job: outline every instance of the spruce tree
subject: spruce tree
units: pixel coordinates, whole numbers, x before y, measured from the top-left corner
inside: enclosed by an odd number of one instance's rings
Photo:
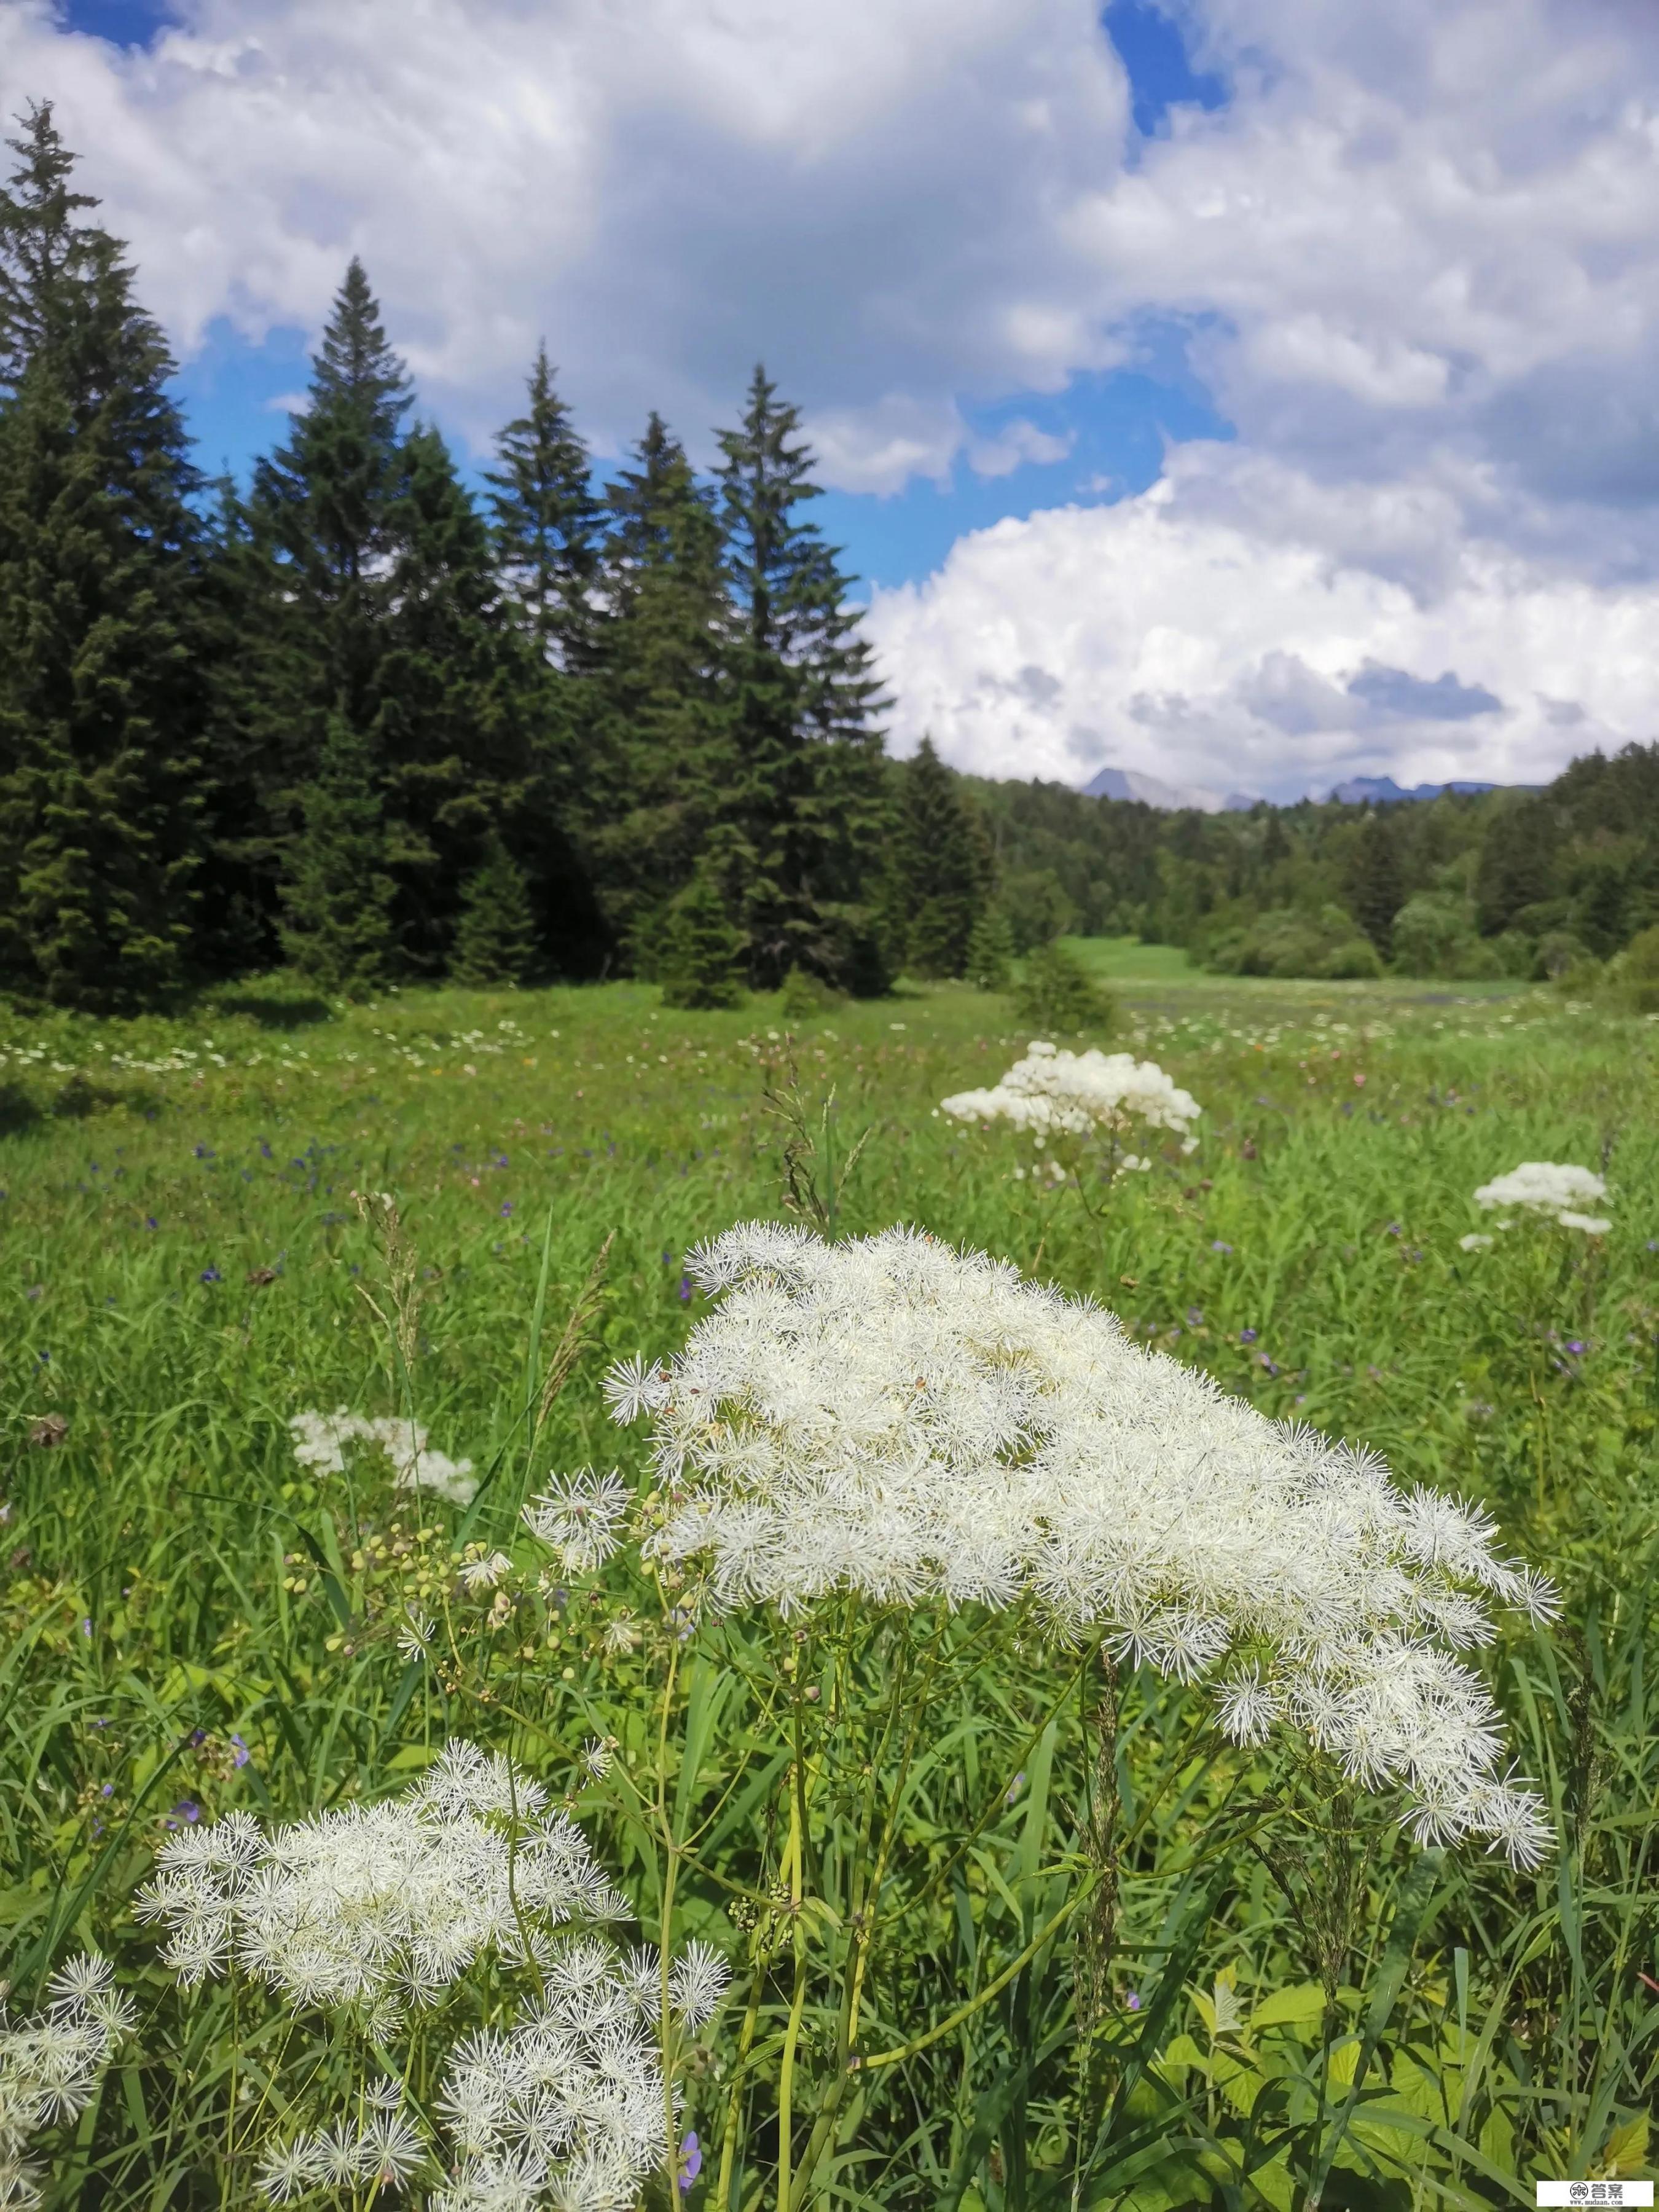
[[[975,923],[992,891],[994,871],[990,844],[976,808],[964,793],[959,778],[940,761],[930,738],[925,737],[918,751],[900,772],[898,819],[892,853],[896,902],[903,917],[905,965],[921,977],[952,977],[963,975]]]
[[[979,990],[993,992],[1005,991],[1009,986],[1015,954],[1012,933],[1006,915],[999,906],[986,908],[977,918],[969,944],[963,975]]]
[[[507,424],[496,437],[498,468],[488,473],[495,562],[517,623],[544,661],[571,675],[591,668],[597,647],[599,615],[592,601],[599,574],[603,513],[589,483],[589,455],[563,400],[558,396],[544,343],[529,376],[527,411]]]
[[[341,713],[359,733],[368,730],[379,707],[379,678],[404,480],[402,425],[411,402],[407,372],[388,344],[362,264],[352,258],[313,364],[306,409],[290,418],[289,439],[256,468],[252,517],[256,538],[269,550],[275,570],[274,580],[307,642],[301,696],[287,703],[301,725],[296,766],[307,781],[329,714]]]
[[[871,725],[882,697],[835,550],[796,510],[817,495],[810,449],[799,439],[799,416],[757,368],[739,427],[718,434],[725,461],[719,471],[735,620],[730,655],[734,769],[724,813],[742,851],[745,921],[753,980],[770,986],[796,964],[836,977],[856,969],[870,919],[861,906],[866,875],[875,872],[884,813],[879,734]]]
[[[737,1006],[743,998],[743,939],[731,920],[712,872],[702,869],[669,908],[656,964],[665,1006],[684,1009],[711,1009]]]
[[[1392,817],[1379,811],[1370,811],[1360,829],[1350,888],[1350,908],[1356,921],[1381,957],[1387,959],[1391,953],[1393,920],[1405,902],[1406,886],[1400,852],[1398,828]]]
[[[402,957],[416,973],[438,974],[446,962],[465,880],[488,855],[493,837],[547,812],[544,775],[533,735],[543,699],[540,675],[498,605],[485,528],[437,430],[417,426],[403,448],[376,682],[379,705],[368,733],[383,786],[393,872],[401,884],[397,918]]]
[[[679,446],[654,415],[635,451],[638,465],[607,489],[617,522],[606,550],[606,597],[611,610],[599,681],[599,740],[580,800],[596,889],[615,936],[641,964],[650,965],[650,945],[667,903],[689,882],[720,811],[732,769],[724,665],[729,621],[719,520]]]
[[[353,996],[365,996],[386,981],[394,962],[395,941],[391,915],[397,887],[386,869],[386,827],[363,740],[344,712],[329,716],[317,772],[301,797],[302,832],[289,848],[283,940],[289,959],[302,974],[325,988]]]
[[[537,956],[535,922],[525,874],[498,836],[490,838],[483,863],[465,883],[449,969],[451,980],[469,987],[524,983],[531,978]]]
[[[199,619],[202,544],[191,501],[198,486],[181,419],[166,388],[173,366],[160,330],[133,299],[131,276],[112,238],[74,219],[93,203],[67,188],[72,165],[45,107],[33,108],[14,147],[20,163],[0,208],[0,314],[8,388],[0,396],[0,983],[24,996],[88,1009],[134,1010],[170,990],[185,972],[193,906],[200,805],[195,788],[204,708]]]
[[[30,103],[21,122],[23,136],[6,142],[20,158],[8,189],[0,189],[0,395],[15,398],[29,362],[40,353],[57,314],[71,301],[83,297],[93,277],[97,233],[76,218],[98,206],[96,198],[70,188],[76,157],[64,144],[52,122],[52,103]]]

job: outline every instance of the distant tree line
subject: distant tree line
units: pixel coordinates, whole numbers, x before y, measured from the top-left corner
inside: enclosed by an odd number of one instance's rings
[[[1583,757],[1542,791],[1509,790],[1390,805],[1302,804],[1231,813],[1158,812],[1138,803],[1091,800],[1061,785],[974,782],[971,787],[991,836],[1000,900],[1020,950],[1058,933],[1127,934],[1185,947],[1200,963],[1221,972],[1291,976],[1364,976],[1385,970],[1449,979],[1557,976],[1607,962],[1659,922],[1659,746],[1628,746],[1613,757]]]
[[[1236,815],[1164,814],[1046,784],[976,782],[948,770],[928,744],[903,764],[884,753],[881,690],[837,556],[809,516],[817,489],[796,412],[758,368],[711,477],[700,477],[659,416],[602,489],[542,349],[476,498],[415,398],[359,262],[344,272],[300,410],[245,489],[202,476],[170,384],[175,365],[44,105],[21,118],[9,189],[0,191],[0,990],[21,1002],[130,1012],[210,981],[288,963],[329,991],[364,994],[400,979],[492,983],[628,973],[657,978],[681,1004],[727,1002],[746,985],[879,992],[896,972],[1001,983],[1012,960],[1073,929],[1179,943],[1214,969],[1289,975],[1534,973],[1606,957],[1659,918],[1659,752],[1579,761],[1548,790],[1373,810],[1309,805]]]

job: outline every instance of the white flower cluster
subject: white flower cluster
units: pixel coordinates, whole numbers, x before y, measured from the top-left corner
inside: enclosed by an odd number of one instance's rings
[[[552,1955],[552,1929],[572,1919],[613,1920],[627,1908],[596,1865],[580,1832],[565,1814],[549,1811],[547,1791],[503,1758],[456,1740],[409,1791],[373,1805],[336,1807],[267,1834],[247,1812],[172,1837],[158,1854],[156,1878],[138,1894],[139,1916],[167,1925],[164,1960],[189,1984],[224,1970],[233,1960],[298,2004],[370,2007],[377,2024],[390,2031],[407,2004],[432,2001],[484,1951],[538,1966]]]
[[[1106,1632],[1115,1650],[1188,1680],[1235,1651],[1236,1669],[1220,1688],[1223,1722],[1239,1741],[1258,1741],[1278,1722],[1304,1731],[1368,1786],[1400,1783],[1414,1798],[1413,1830],[1426,1839],[1487,1834],[1522,1863],[1537,1860],[1547,1841],[1536,1800],[1501,1778],[1499,1719],[1480,1679],[1451,1654],[1492,1634],[1481,1593],[1547,1614],[1548,1584],[1492,1550],[1493,1528],[1479,1510],[1425,1489],[1401,1492],[1380,1456],[1266,1418],[1194,1370],[1132,1343],[1110,1314],[1021,1279],[1014,1267],[905,1229],[830,1246],[789,1225],[738,1226],[690,1256],[690,1273],[721,1304],[698,1323],[679,1358],[653,1368],[638,1360],[612,1372],[609,1394],[617,1419],[650,1413],[668,1517],[654,1544],[671,1560],[707,1555],[712,1601],[770,1601],[788,1610],[841,1589],[883,1602],[1030,1602],[1066,1634]]]
[[[41,2172],[27,2154],[32,2141],[44,2128],[75,2118],[91,2101],[102,2073],[133,2024],[132,2008],[115,1990],[110,1964],[96,1954],[82,1954],[69,1961],[48,1983],[45,2010],[21,2021],[12,2021],[0,2006],[0,2205],[27,2212],[40,2203]]]
[[[395,1488],[430,1491],[460,1506],[470,1504],[477,1489],[471,1460],[454,1461],[429,1447],[428,1431],[417,1422],[394,1417],[367,1418],[351,1414],[343,1407],[331,1415],[312,1410],[293,1415],[288,1423],[297,1464],[322,1474],[343,1474],[345,1468],[344,1445],[359,1441],[374,1443],[393,1465]]]
[[[460,2154],[451,2184],[431,2198],[432,2212],[529,2212],[550,2185],[567,2212],[626,2212],[636,2203],[640,2178],[664,2159],[666,2116],[658,2048],[641,2022],[657,2018],[660,1999],[659,1955],[647,1946],[622,1960],[603,1942],[591,1940],[567,1946],[552,1963],[541,1998],[509,2033],[481,2032],[458,2046],[446,2075],[439,2104]],[[671,1998],[677,2017],[693,2028],[710,2019],[724,1999],[727,1974],[723,1960],[695,1943],[671,1966]]]
[[[1478,1188],[1474,1194],[1476,1204],[1486,1210],[1507,1207],[1551,1216],[1559,1224],[1589,1234],[1603,1235],[1613,1227],[1610,1218],[1584,1212],[1585,1207],[1605,1200],[1607,1188],[1603,1179],[1591,1171],[1571,1164],[1528,1162]],[[1463,1239],[1464,1249],[1473,1248]]]
[[[427,2198],[430,2212],[536,2212],[550,2200],[563,2212],[633,2212],[641,2177],[664,2160],[666,2118],[659,2053],[643,2021],[657,2014],[659,1989],[656,1954],[641,1951],[625,1960],[602,1940],[588,1937],[561,1944],[544,1963],[542,1990],[510,2029],[477,2031],[452,2050],[441,2077],[436,2105],[453,2147],[449,2175]],[[264,2193],[277,2203],[319,2186],[362,2184],[399,2185],[436,2158],[429,2139],[405,2111],[402,2085],[388,2079],[370,2087],[360,2113],[297,2136],[267,2153],[259,2180]]]
[[[1196,1101],[1152,1060],[1138,1062],[1129,1054],[1106,1054],[1093,1048],[1079,1054],[1044,1042],[1034,1042],[994,1088],[964,1092],[941,1100],[941,1111],[959,1121],[987,1122],[1000,1120],[1038,1134],[1086,1135],[1100,1128],[1120,1129],[1137,1121],[1186,1135],[1202,1111]]]

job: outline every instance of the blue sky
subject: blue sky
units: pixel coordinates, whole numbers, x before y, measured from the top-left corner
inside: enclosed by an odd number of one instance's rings
[[[901,750],[931,732],[947,758],[982,771],[1085,778],[1109,763],[1196,789],[1292,795],[1356,773],[1540,781],[1577,751],[1659,736],[1659,10],[1629,0],[16,0],[0,7],[0,79],[50,99],[181,359],[179,386],[204,468],[241,471],[277,438],[348,257],[361,253],[428,414],[476,471],[544,334],[577,417],[602,457],[634,438],[655,405],[707,465],[758,355],[804,414],[829,489],[818,512],[862,577]]]
[[[1025,396],[963,409],[974,436],[992,441],[1010,421],[1025,422],[1070,447],[1061,459],[1025,462],[993,477],[959,459],[943,481],[920,477],[883,496],[831,489],[814,513],[845,551],[864,598],[872,584],[891,586],[931,574],[963,533],[1067,501],[1108,500],[1146,489],[1162,472],[1166,447],[1176,440],[1228,437],[1230,427],[1184,360],[1183,332],[1174,325],[1139,333],[1136,367],[1077,375],[1058,393]],[[313,336],[296,325],[277,326],[256,343],[222,316],[213,319],[181,368],[177,385],[205,471],[246,478],[252,459],[286,428],[281,401],[304,390]],[[1225,99],[1220,78],[1193,68],[1177,22],[1147,0],[1111,0],[1100,23],[1127,72],[1133,132],[1155,139],[1178,103],[1212,111]],[[67,0],[61,11],[66,27],[130,49],[147,47],[174,12],[157,0]],[[485,460],[456,435],[458,454],[474,478]],[[441,406],[428,410],[453,434]]]

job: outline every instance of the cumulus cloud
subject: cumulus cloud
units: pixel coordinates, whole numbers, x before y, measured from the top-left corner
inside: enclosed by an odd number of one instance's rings
[[[180,0],[179,25],[132,52],[59,29],[46,0],[14,0],[0,12],[0,82],[57,103],[60,125],[137,258],[145,296],[186,355],[217,315],[256,339],[276,325],[317,329],[351,252],[360,252],[428,402],[479,442],[518,401],[518,383],[544,333],[586,427],[607,451],[635,434],[654,405],[706,454],[708,424],[732,419],[757,356],[807,410],[832,482],[879,492],[945,470],[968,439],[957,398],[1060,386],[1077,368],[1114,358],[1114,343],[1087,310],[1088,253],[1054,218],[1119,166],[1127,128],[1127,84],[1089,0],[845,0],[830,10],[777,0],[576,0],[550,9],[527,0]]]
[[[319,325],[349,254],[361,252],[428,404],[479,447],[519,401],[522,373],[543,335],[599,451],[615,452],[657,405],[706,459],[758,355],[804,408],[830,483],[879,495],[966,468],[989,483],[1073,451],[1060,410],[1071,379],[1139,359],[1146,332],[1184,331],[1188,359],[1237,431],[1236,445],[1176,447],[1158,494],[1010,523],[961,542],[935,580],[875,603],[907,742],[928,726],[974,766],[1081,777],[1104,762],[1279,791],[1355,770],[1538,775],[1592,743],[1654,732],[1642,652],[1659,558],[1659,13],[1642,0],[1162,0],[1229,97],[1213,111],[1179,106],[1143,142],[1095,0],[592,0],[178,1],[178,25],[132,52],[64,31],[48,0],[0,0],[0,80],[49,98],[139,264],[144,295],[187,352],[217,316],[247,335]]]
[[[896,746],[907,752],[930,732],[947,758],[969,770],[1078,781],[1105,763],[1211,787],[1289,799],[1356,773],[1393,771],[1403,783],[1462,777],[1511,782],[1547,780],[1571,752],[1650,737],[1659,728],[1659,676],[1648,644],[1659,622],[1659,583],[1595,584],[1466,537],[1447,556],[1431,594],[1370,564],[1362,550],[1333,556],[1332,536],[1363,550],[1375,528],[1362,511],[1348,532],[1286,529],[1286,515],[1326,519],[1334,493],[1215,447],[1185,449],[1151,491],[1111,506],[1054,509],[960,538],[936,576],[874,596],[869,624],[896,701]]]

